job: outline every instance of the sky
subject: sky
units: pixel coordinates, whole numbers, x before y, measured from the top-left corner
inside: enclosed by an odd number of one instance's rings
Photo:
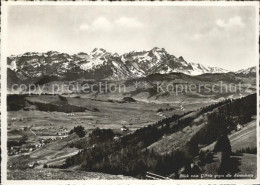
[[[95,48],[103,48],[109,52],[121,54],[135,50],[136,51],[150,50],[155,47],[165,48],[167,52],[177,57],[182,56],[188,62],[200,63],[207,66],[220,67],[232,71],[249,67],[256,65],[257,57],[255,53],[257,40],[256,35],[256,9],[251,6],[231,6],[227,7],[217,6],[139,6],[114,5],[106,6],[102,5],[82,6],[42,6],[36,5],[30,6],[26,5],[22,6],[17,6],[13,5],[8,7],[7,34],[7,54],[21,54],[27,52],[46,52],[51,50],[73,54],[81,52],[90,52]]]

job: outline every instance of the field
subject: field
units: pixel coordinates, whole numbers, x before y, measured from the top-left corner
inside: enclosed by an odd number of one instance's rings
[[[89,151],[95,152],[95,147],[101,148],[102,155],[106,156],[106,149],[102,147],[103,142],[107,146],[113,145],[121,148],[122,144],[117,145],[125,138],[129,138],[129,150],[125,147],[123,153],[130,152],[127,156],[131,156],[131,147],[140,147],[140,151],[145,152],[151,151],[151,155],[166,156],[177,150],[188,152],[187,147],[191,141],[208,123],[208,116],[217,114],[221,107],[227,107],[227,101],[216,103],[209,102],[204,99],[199,99],[191,104],[169,103],[156,103],[132,100],[131,98],[123,99],[100,99],[78,96],[43,95],[39,96],[22,96],[9,104],[8,119],[8,179],[32,179],[37,173],[31,169],[37,170],[41,179],[57,179],[64,174],[64,179],[89,179],[90,172],[84,172],[81,163],[75,163],[70,166],[66,166],[68,159],[73,159],[78,156],[83,157]],[[239,130],[232,130],[229,138],[233,152],[243,149],[256,147],[256,139],[255,135],[256,131],[255,116],[252,121],[245,123],[243,128]],[[247,171],[255,175],[255,165],[250,165],[257,161],[255,154],[241,153],[239,155],[235,155],[231,157],[239,163],[238,168],[241,173]],[[216,175],[219,167],[221,159],[220,154],[213,151],[216,141],[201,150],[209,150],[213,152],[213,161],[200,166],[202,172],[209,173]],[[99,129],[109,129],[114,135],[106,140],[99,140],[103,132],[99,135],[93,136],[93,131]],[[85,128],[86,137],[81,138],[78,134],[70,132],[76,127],[80,125]],[[121,176],[105,176],[98,173],[92,177],[95,179],[110,178],[114,179],[121,178]],[[253,95],[248,98],[250,102],[242,105],[249,106],[254,102]],[[133,176],[128,173],[116,173],[111,173],[113,175],[122,174],[126,176]],[[232,118],[236,120],[236,112],[233,112]],[[237,100],[238,103],[248,102],[245,100]],[[233,107],[241,105],[236,103],[232,103]],[[53,107],[57,107],[58,111],[52,111]],[[102,172],[106,173],[106,171],[90,171],[91,172]],[[23,107],[18,110],[13,110],[17,107]],[[117,151],[118,158],[121,152]],[[53,172],[53,176],[47,175]],[[196,164],[197,159],[193,158]],[[159,138],[157,134],[162,134]],[[16,105],[12,103],[18,102]],[[247,114],[251,115],[251,111]]]
[[[90,98],[66,97],[67,101],[65,106],[68,104],[74,106],[83,107],[87,109],[83,112],[69,112],[71,113],[52,111],[42,111],[35,105],[42,104],[63,104],[58,96],[46,95],[40,96],[30,96],[26,97],[24,109],[8,112],[8,143],[18,143],[16,147],[9,148],[9,159],[8,164],[9,168],[18,168],[26,166],[32,166],[35,168],[42,168],[44,164],[56,166],[63,164],[66,158],[75,154],[80,150],[68,147],[69,143],[80,138],[75,135],[68,135],[69,131],[75,127],[80,125],[84,127],[87,134],[96,128],[107,129],[112,129],[115,133],[124,134],[130,133],[138,129],[154,123],[166,117],[176,114],[182,114],[209,104],[208,102],[197,103],[181,106],[178,104],[163,103],[159,104],[142,102],[121,102],[117,100],[104,100]],[[16,164],[17,158],[24,162]],[[121,131],[124,126],[128,130]],[[28,157],[19,158],[25,155]]]
[[[130,103],[121,103],[98,100],[94,100],[87,98],[79,98],[67,97],[68,104],[87,108],[91,110],[95,109],[96,111],[75,112],[71,113],[57,112],[56,111],[50,112],[35,110],[26,111],[22,110],[16,111],[8,111],[8,130],[22,129],[26,127],[30,128],[32,135],[29,137],[44,138],[51,136],[56,136],[60,131],[61,127],[70,130],[75,126],[80,125],[84,126],[88,132],[97,127],[107,129],[111,129],[119,131],[122,126],[126,126],[132,131],[153,123],[165,117],[175,114],[181,114],[185,112],[199,108],[210,103],[204,102],[186,105],[184,110],[178,105],[166,103],[160,104],[140,102]],[[57,102],[58,100],[57,96],[40,96],[36,97],[26,97],[31,102]],[[167,111],[157,112],[160,108],[164,109]],[[10,133],[9,137],[15,137],[15,135]],[[172,108],[169,112],[167,108]]]

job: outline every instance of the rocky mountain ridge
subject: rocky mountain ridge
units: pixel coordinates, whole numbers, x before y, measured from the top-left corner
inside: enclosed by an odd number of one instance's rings
[[[81,52],[77,54],[71,55],[54,51],[50,51],[45,53],[29,52],[20,55],[8,57],[7,62],[8,68],[15,73],[20,80],[24,80],[32,78],[38,78],[53,75],[59,77],[65,77],[70,78],[71,76],[98,79],[124,79],[144,77],[148,75],[157,73],[166,74],[174,72],[178,72],[190,75],[198,75],[206,73],[225,73],[229,71],[216,67],[210,67],[195,63],[189,63],[182,57],[176,57],[170,54],[163,48],[158,48],[156,47],[147,51],[133,51],[119,56],[117,53],[111,53],[101,48],[95,48],[92,52],[88,53]]]

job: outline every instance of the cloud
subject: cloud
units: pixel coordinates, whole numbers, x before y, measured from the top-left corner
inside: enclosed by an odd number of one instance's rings
[[[86,24],[81,24],[79,28],[81,32],[82,31],[89,30],[90,26]]]
[[[142,23],[135,18],[122,17],[113,21],[110,21],[104,17],[99,17],[89,24],[85,23],[82,23],[79,27],[79,31],[100,31],[104,32],[113,31],[113,29],[136,29],[141,28],[143,27],[143,23]]]
[[[191,34],[187,35],[186,33],[185,37],[191,40],[198,40],[202,39],[209,40],[216,40],[225,38],[226,39],[230,39],[237,40],[241,39],[241,34],[244,34],[244,30],[243,29],[245,26],[245,24],[239,16],[235,16],[225,20],[221,19],[217,19],[213,25],[206,31],[198,32]]]
[[[220,19],[216,20],[216,24],[218,27],[228,29],[236,27],[241,27],[241,28],[245,26],[244,22],[242,21],[241,17],[237,16],[233,17],[229,18],[231,19],[226,20]]]
[[[197,40],[203,37],[203,35],[199,33],[196,33],[192,35],[187,35],[186,33],[185,37],[192,40]]]
[[[79,30],[82,31],[100,31],[98,30],[108,31],[112,29],[112,25],[106,18],[102,17],[98,17],[98,18],[94,20],[91,24],[84,23],[79,26]]]
[[[143,24],[141,22],[134,18],[120,17],[122,18],[120,18],[116,20],[115,19],[115,24],[120,27],[135,28],[142,28],[143,26]]]
[[[98,30],[96,31],[101,30],[108,31],[112,29],[112,23],[105,18],[104,17],[100,17],[95,20],[93,22],[91,26],[91,28],[94,30]]]

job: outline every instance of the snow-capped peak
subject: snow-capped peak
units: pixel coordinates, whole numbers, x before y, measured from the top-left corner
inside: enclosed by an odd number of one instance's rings
[[[151,49],[152,51],[161,52],[165,52],[165,49],[164,48],[154,47],[155,48]]]
[[[242,69],[235,72],[237,74],[243,74],[256,73],[256,67],[250,67],[246,69]]]
[[[149,50],[134,51],[120,55],[108,52],[104,49],[100,48],[96,48],[89,53],[81,52],[77,54],[71,55],[64,53],[60,53],[56,51],[50,51],[46,53],[26,53],[20,56],[14,56],[8,57],[8,67],[13,71],[19,71],[19,75],[22,73],[24,77],[33,76],[41,77],[38,74],[47,75],[57,74],[61,76],[66,76],[67,73],[76,72],[92,77],[95,74],[105,76],[105,78],[131,78],[144,77],[151,74],[158,73],[166,74],[174,72],[178,72],[190,75],[199,75],[205,73],[224,73],[229,71],[215,67],[210,67],[199,64],[186,62],[182,55],[178,58],[170,54],[163,48],[155,47]],[[32,56],[30,57],[21,57],[23,56]]]
[[[48,51],[46,54],[50,56],[56,55],[60,53],[56,51]]]
[[[28,52],[26,53],[25,53],[22,55],[19,56],[29,57],[40,56],[42,56],[42,53],[34,52]]]
[[[89,56],[87,53],[81,52],[77,54],[78,57],[82,59],[84,58],[88,58]]]
[[[191,72],[190,70],[190,75],[199,75],[205,73],[225,73],[229,72],[229,71],[222,68],[217,67],[213,67],[205,66],[201,64],[197,63],[190,63],[190,64],[192,68]]]
[[[185,61],[183,57],[181,55],[178,59],[182,61]]]
[[[105,49],[99,48],[95,48],[90,54],[91,56],[96,57],[100,57],[107,53]]]

